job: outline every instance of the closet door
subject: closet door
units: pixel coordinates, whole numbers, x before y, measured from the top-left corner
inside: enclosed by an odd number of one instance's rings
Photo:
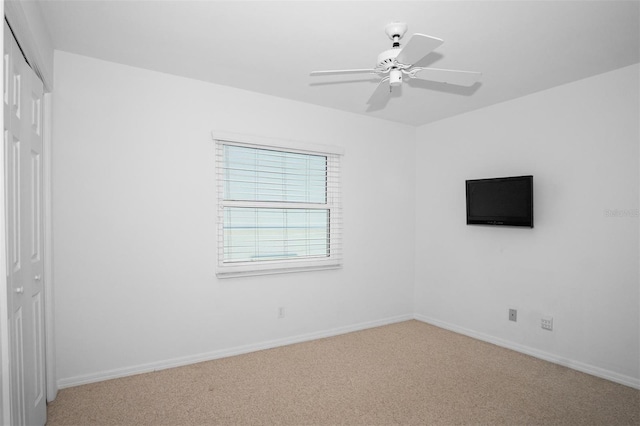
[[[43,425],[46,420],[43,260],[42,123],[43,85],[22,55],[16,42],[5,22],[4,47],[4,59],[5,75],[3,99],[5,103],[4,131],[7,237],[7,266],[8,278],[7,287],[9,306],[11,389],[11,423],[15,425]]]

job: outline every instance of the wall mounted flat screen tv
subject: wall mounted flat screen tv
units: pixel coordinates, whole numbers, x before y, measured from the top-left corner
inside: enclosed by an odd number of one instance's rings
[[[466,180],[466,198],[467,224],[506,226],[520,226],[533,228],[533,175],[483,179]]]

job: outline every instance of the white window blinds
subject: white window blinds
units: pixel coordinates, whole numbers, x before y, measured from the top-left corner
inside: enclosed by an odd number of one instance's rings
[[[222,277],[336,268],[341,265],[342,241],[342,222],[340,188],[340,155],[335,153],[310,151],[216,140],[216,171],[218,202],[218,265],[217,276]]]

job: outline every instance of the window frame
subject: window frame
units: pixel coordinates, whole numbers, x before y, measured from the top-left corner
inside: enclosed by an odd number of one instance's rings
[[[215,170],[217,209],[216,222],[217,256],[216,276],[220,278],[323,270],[342,268],[342,213],[340,171],[341,158],[345,151],[340,147],[225,132],[213,131],[212,135],[215,145]],[[226,207],[329,210],[329,247],[327,256],[306,258],[290,258],[269,260],[224,261],[224,211]],[[327,160],[327,188],[326,203],[251,201],[224,200],[224,174],[221,166],[224,160],[222,153],[224,145],[229,145],[275,151],[324,156]]]

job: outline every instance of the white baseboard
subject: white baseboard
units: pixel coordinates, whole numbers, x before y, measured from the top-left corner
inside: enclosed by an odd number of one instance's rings
[[[508,341],[459,326],[434,319],[420,314],[415,314],[414,319],[448,330],[509,349],[547,361],[614,382],[634,388],[640,389],[640,379],[624,375],[598,367],[562,357],[519,344]]]
[[[414,319],[413,314],[407,314],[374,321],[364,322],[346,326],[279,339],[224,349],[216,351],[144,364],[62,379],[57,381],[58,390],[60,389],[107,380],[183,366],[257,351],[339,335]]]
[[[574,360],[569,360],[565,358],[468,329],[421,315],[404,315],[373,321],[365,322],[327,330],[235,347],[189,356],[105,371],[91,374],[72,377],[58,380],[57,385],[59,389],[161,370],[263,350],[329,337],[386,325],[413,319],[512,350],[614,382],[622,384],[633,388],[640,389],[640,379],[624,375]]]

